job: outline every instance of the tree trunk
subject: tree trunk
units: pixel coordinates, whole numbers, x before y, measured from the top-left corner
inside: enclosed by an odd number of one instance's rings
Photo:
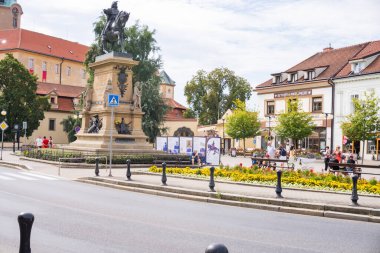
[[[363,139],[362,153],[362,166],[364,162],[364,152],[365,144],[365,140]]]
[[[243,157],[245,157],[245,138],[243,138]]]

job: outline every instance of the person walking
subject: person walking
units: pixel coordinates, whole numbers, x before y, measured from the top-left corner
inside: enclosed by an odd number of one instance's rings
[[[49,146],[49,140],[45,137],[47,136],[44,136],[42,142],[42,148],[48,148]]]
[[[53,140],[51,135],[49,138],[49,148],[53,148]]]
[[[293,167],[294,170],[296,158],[295,156],[295,152],[294,145],[292,145],[290,146],[289,155],[288,162],[288,166]]]
[[[271,142],[268,142],[267,149],[267,155],[268,155],[270,159],[274,159],[275,157],[276,151],[274,147],[272,146]]]
[[[342,160],[342,152],[340,150],[340,146],[336,146],[336,148],[334,152],[335,157],[336,161],[337,159],[340,164]]]
[[[327,147],[326,145],[326,149],[324,153],[324,160],[325,166],[325,170],[326,172],[328,168],[328,164],[330,160],[331,156],[331,152],[328,145]]]
[[[39,149],[43,148],[42,147],[42,143],[43,145],[42,140],[40,136],[38,136],[35,141],[35,146]]]

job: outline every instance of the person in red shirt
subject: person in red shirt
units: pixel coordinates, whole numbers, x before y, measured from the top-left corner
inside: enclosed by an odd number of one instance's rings
[[[45,135],[43,138],[42,144],[43,142],[43,146],[41,147],[45,148],[48,148],[49,146],[49,141],[46,137]]]
[[[335,157],[339,162],[340,164],[342,160],[342,152],[340,150],[340,146],[336,146],[336,150],[334,152]]]

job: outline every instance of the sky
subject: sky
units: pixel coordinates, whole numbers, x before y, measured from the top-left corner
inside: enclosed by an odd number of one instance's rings
[[[218,67],[226,67],[247,80],[253,88],[259,84],[271,78],[271,74],[281,72],[286,70],[330,45],[334,48],[338,48],[380,39],[380,0],[374,0],[291,0],[119,0],[119,10],[130,12],[130,17],[126,26],[131,26],[137,21],[155,31],[155,37],[163,62],[163,68],[176,83],[175,100],[187,106],[184,90],[186,83],[191,80],[199,69],[209,72]],[[39,32],[88,45],[94,41],[93,24],[101,14],[102,10],[111,6],[113,0],[67,0],[63,1],[51,0],[18,0],[24,11],[21,23],[22,28]],[[252,109],[258,109],[253,95],[247,106]]]

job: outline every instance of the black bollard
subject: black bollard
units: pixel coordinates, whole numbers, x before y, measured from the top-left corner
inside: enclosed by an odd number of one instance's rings
[[[130,165],[131,162],[129,158],[127,161],[127,170],[126,175],[128,180],[131,180],[131,176]]]
[[[162,164],[162,177],[161,182],[162,180],[162,185],[164,186],[168,185],[165,183],[167,182],[166,171],[166,164],[164,161]]]
[[[99,176],[99,159],[97,156],[95,159],[95,175],[98,176]]]
[[[215,169],[216,168],[212,167],[210,169],[210,180],[209,185],[210,191],[215,192],[214,188],[215,186],[214,177],[214,173]]]
[[[352,195],[351,199],[354,205],[358,205],[357,202],[359,198],[358,199],[357,188],[358,176],[359,175],[355,174],[354,175],[352,178],[353,186],[352,191]]]
[[[282,198],[281,192],[282,192],[281,182],[281,178],[282,172],[283,171],[279,170],[277,172],[277,183],[275,192],[276,192],[278,198]]]
[[[34,220],[34,215],[30,213],[22,213],[18,216],[18,220],[20,231],[20,244],[19,253],[31,253],[30,242],[31,235],[31,231]]]
[[[214,243],[212,244],[210,244],[206,249],[205,253],[228,253],[228,250],[226,246],[222,244]]]

